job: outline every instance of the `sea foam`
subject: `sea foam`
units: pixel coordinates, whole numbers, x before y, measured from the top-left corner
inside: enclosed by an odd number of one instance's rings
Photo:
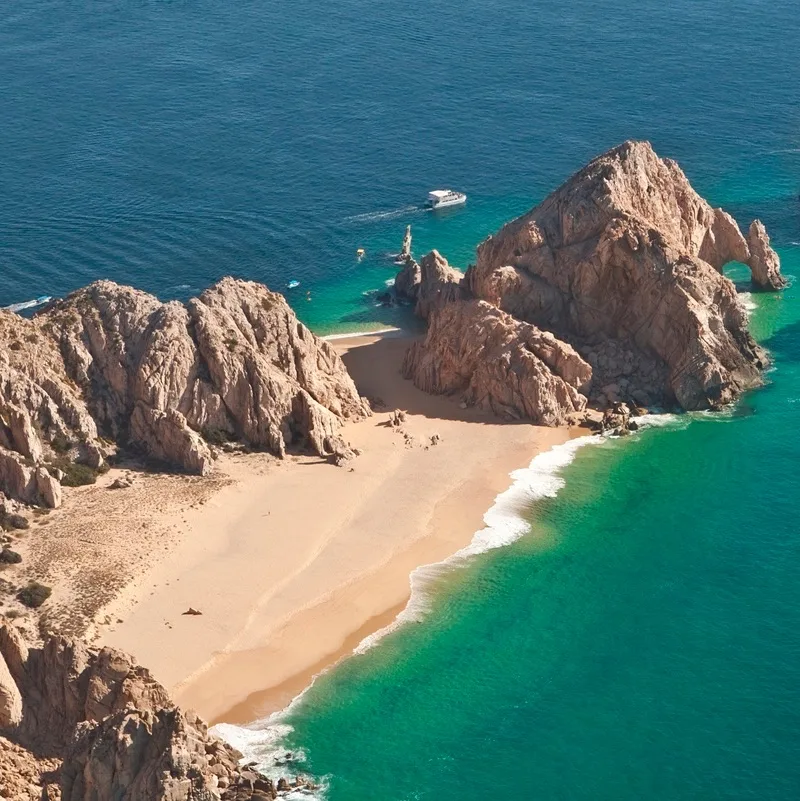
[[[583,446],[603,443],[612,436],[588,435],[572,439],[536,455],[527,467],[515,470],[510,475],[512,482],[508,489],[497,495],[491,507],[484,515],[484,527],[477,531],[469,544],[442,561],[418,567],[410,575],[410,598],[405,608],[392,623],[362,640],[354,650],[353,655],[364,654],[389,634],[408,622],[420,622],[431,609],[433,587],[438,579],[448,571],[465,566],[475,556],[510,544],[524,536],[531,528],[526,516],[531,504],[541,499],[555,497],[565,484],[562,473]],[[310,685],[294,698],[286,708],[247,726],[219,724],[212,730],[243,753],[246,761],[257,762],[260,770],[273,778],[292,777],[298,772],[294,763],[302,763],[305,755],[299,750],[292,751],[292,760],[286,761],[286,739],[294,729],[285,721],[321,675],[336,666],[332,665],[315,676]],[[636,418],[641,428],[688,425],[693,415],[654,413]],[[286,798],[325,799],[325,781],[316,794],[292,794]]]
[[[483,517],[484,527],[476,532],[469,544],[442,561],[418,567],[410,575],[411,594],[405,609],[387,626],[363,639],[353,652],[360,655],[373,647],[384,637],[407,622],[419,622],[431,608],[431,587],[443,573],[463,566],[476,555],[511,544],[529,531],[531,525],[523,513],[533,502],[548,497],[555,497],[565,483],[560,473],[573,459],[582,446],[603,441],[601,436],[584,436],[572,439],[535,456],[528,467],[515,470],[510,475],[512,482],[508,489],[496,496],[493,504]]]

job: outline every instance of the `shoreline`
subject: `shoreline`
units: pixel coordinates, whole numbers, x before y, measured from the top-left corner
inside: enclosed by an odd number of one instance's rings
[[[336,342],[342,340],[356,340],[363,337],[384,337],[391,336],[401,338],[414,337],[413,333],[399,327],[389,327],[361,332],[356,331],[322,336],[321,339],[328,342]]]
[[[42,531],[62,550],[69,532],[79,528],[90,534],[91,550],[71,537],[69,558],[60,560],[66,576],[55,584],[54,600],[65,610],[93,590],[84,563],[103,554],[115,555],[105,571],[116,578],[88,627],[99,643],[131,652],[171,693],[180,706],[192,708],[211,723],[251,723],[283,709],[319,675],[407,613],[414,575],[421,567],[439,564],[470,547],[488,511],[512,484],[514,471],[527,470],[533,458],[573,439],[577,431],[501,422],[475,409],[461,409],[456,399],[426,395],[399,375],[400,363],[413,335],[394,328],[382,334],[359,334],[332,341],[364,396],[383,399],[384,409],[365,421],[345,424],[341,435],[363,453],[342,468],[316,457],[292,456],[282,461],[266,454],[223,455],[214,481],[138,473],[133,489],[107,491],[116,469],[94,487],[80,488]],[[388,425],[392,409],[408,411],[401,430]],[[133,541],[144,538],[134,564],[124,564]],[[203,614],[185,615],[190,606]]]
[[[469,546],[497,496],[508,489],[512,472],[526,467],[535,456],[569,440],[574,435],[567,429],[498,422],[493,416],[472,409],[462,410],[455,399],[427,395],[399,376],[400,363],[413,335],[398,329],[383,334],[346,336],[333,342],[364,396],[383,398],[386,408],[367,422],[344,426],[343,437],[365,452],[353,465],[357,473],[361,462],[373,458],[368,472],[379,473],[398,450],[403,455],[375,492],[378,507],[368,511],[364,524],[382,521],[388,497],[403,486],[417,495],[396,504],[395,530],[374,563],[310,603],[291,610],[269,632],[261,630],[257,647],[248,647],[252,634],[269,621],[260,621],[258,608],[249,617],[248,626],[225,651],[214,654],[200,669],[171,687],[176,700],[205,714],[211,723],[248,724],[281,711],[311,685],[316,676],[348,657],[367,638],[392,625],[407,606],[412,594],[411,576],[418,568],[440,563]],[[403,438],[387,426],[390,409],[408,410],[407,433],[422,442],[433,432],[441,435],[443,445],[406,448]],[[316,638],[312,661],[307,640],[298,646],[295,638]],[[357,549],[369,548],[369,536],[361,536]],[[268,612],[272,599],[263,604],[265,618],[275,617]],[[347,528],[359,528],[359,522],[351,518]],[[437,465],[425,464],[442,456]],[[457,451],[447,455],[457,442]]]

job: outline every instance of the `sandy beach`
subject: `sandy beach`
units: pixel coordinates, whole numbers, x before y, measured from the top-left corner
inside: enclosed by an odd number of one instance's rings
[[[89,628],[99,642],[128,650],[174,693],[176,700],[214,722],[249,722],[285,706],[321,670],[348,654],[363,638],[390,623],[409,600],[409,575],[416,566],[439,561],[469,543],[496,495],[510,486],[509,472],[527,465],[536,453],[569,439],[569,430],[501,423],[473,409],[461,409],[456,399],[427,396],[401,377],[399,370],[409,338],[393,332],[333,340],[362,393],[384,405],[371,419],[344,427],[343,436],[363,454],[342,468],[315,457],[292,457],[282,462],[265,454],[225,455],[213,480],[140,474],[132,488],[112,492],[100,486],[75,490],[65,511],[54,514],[38,535],[51,544],[39,563],[61,563],[64,576],[53,577],[55,609],[66,610],[75,596],[93,601]],[[389,414],[396,407],[409,412],[401,431],[389,425]],[[65,536],[79,526],[86,534],[85,549]],[[87,583],[87,571],[102,572],[107,580]],[[83,569],[69,567],[82,552]],[[202,615],[184,615],[191,606]],[[119,471],[104,478],[106,486]]]

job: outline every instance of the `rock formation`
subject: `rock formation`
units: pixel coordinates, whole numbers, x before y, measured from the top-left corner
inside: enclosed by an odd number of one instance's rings
[[[206,724],[194,714],[174,706],[165,690],[125,653],[109,648],[98,650],[60,638],[50,638],[42,648],[28,648],[15,628],[0,624],[0,792],[10,801],[45,798],[69,801],[191,801],[201,801],[275,798],[279,794],[274,782],[255,771],[240,767],[241,754],[209,733]]]
[[[439,394],[461,393],[466,403],[486,409],[508,419],[526,419],[538,424],[549,425],[564,424],[569,413],[584,410],[587,398],[582,394],[592,377],[592,369],[571,346],[483,301],[470,300],[454,302],[441,306],[431,314],[426,338],[413,344],[406,356],[402,372],[422,390]]]
[[[290,445],[326,455],[325,442],[335,436],[343,420],[360,418],[370,413],[335,351],[300,323],[283,298],[258,284],[226,278],[185,305],[175,302],[164,304],[151,295],[106,281],[97,282],[51,305],[31,321],[0,310],[0,490],[27,502],[59,506],[61,494],[58,473],[76,461],[97,470],[118,445],[132,446],[147,456],[199,475],[209,472],[213,458],[211,443],[232,439],[283,456]]]
[[[770,240],[765,227],[760,220],[754,220],[750,226],[747,240],[750,256],[748,263],[751,269],[753,282],[757,287],[774,290],[784,288],[788,283],[780,272],[780,259],[770,245]]]
[[[395,278],[395,290],[398,295],[415,302],[415,314],[426,320],[433,309],[437,307],[463,297],[462,286],[464,275],[458,270],[450,266],[446,259],[437,251],[433,250],[425,256],[419,264],[409,257],[405,265]]]
[[[407,225],[403,240],[401,251],[397,259],[398,263],[404,263],[412,259],[412,236],[411,225]]]
[[[732,259],[750,264],[754,283],[773,290],[783,285],[779,264],[761,223],[754,223],[746,240],[733,219],[720,209],[713,209],[695,192],[676,163],[658,157],[647,142],[627,142],[591,162],[535,209],[509,224],[479,246],[477,264],[466,273],[465,286],[474,295],[520,319],[550,331],[575,346],[597,370],[589,392],[602,402],[623,400],[635,393],[656,404],[676,402],[685,409],[715,408],[734,399],[742,391],[759,383],[765,355],[748,333],[746,315],[737,298],[733,284],[721,274],[722,267]]]

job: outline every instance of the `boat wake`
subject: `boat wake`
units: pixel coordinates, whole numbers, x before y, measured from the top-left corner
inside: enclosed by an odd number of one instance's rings
[[[415,205],[412,205],[392,210],[372,212],[345,217],[344,222],[349,223],[358,223],[378,221],[394,218],[425,210],[423,208]]]
[[[15,313],[40,306],[50,302],[53,299],[49,296],[41,296],[32,300],[9,305],[3,308],[7,311],[15,312]]]

